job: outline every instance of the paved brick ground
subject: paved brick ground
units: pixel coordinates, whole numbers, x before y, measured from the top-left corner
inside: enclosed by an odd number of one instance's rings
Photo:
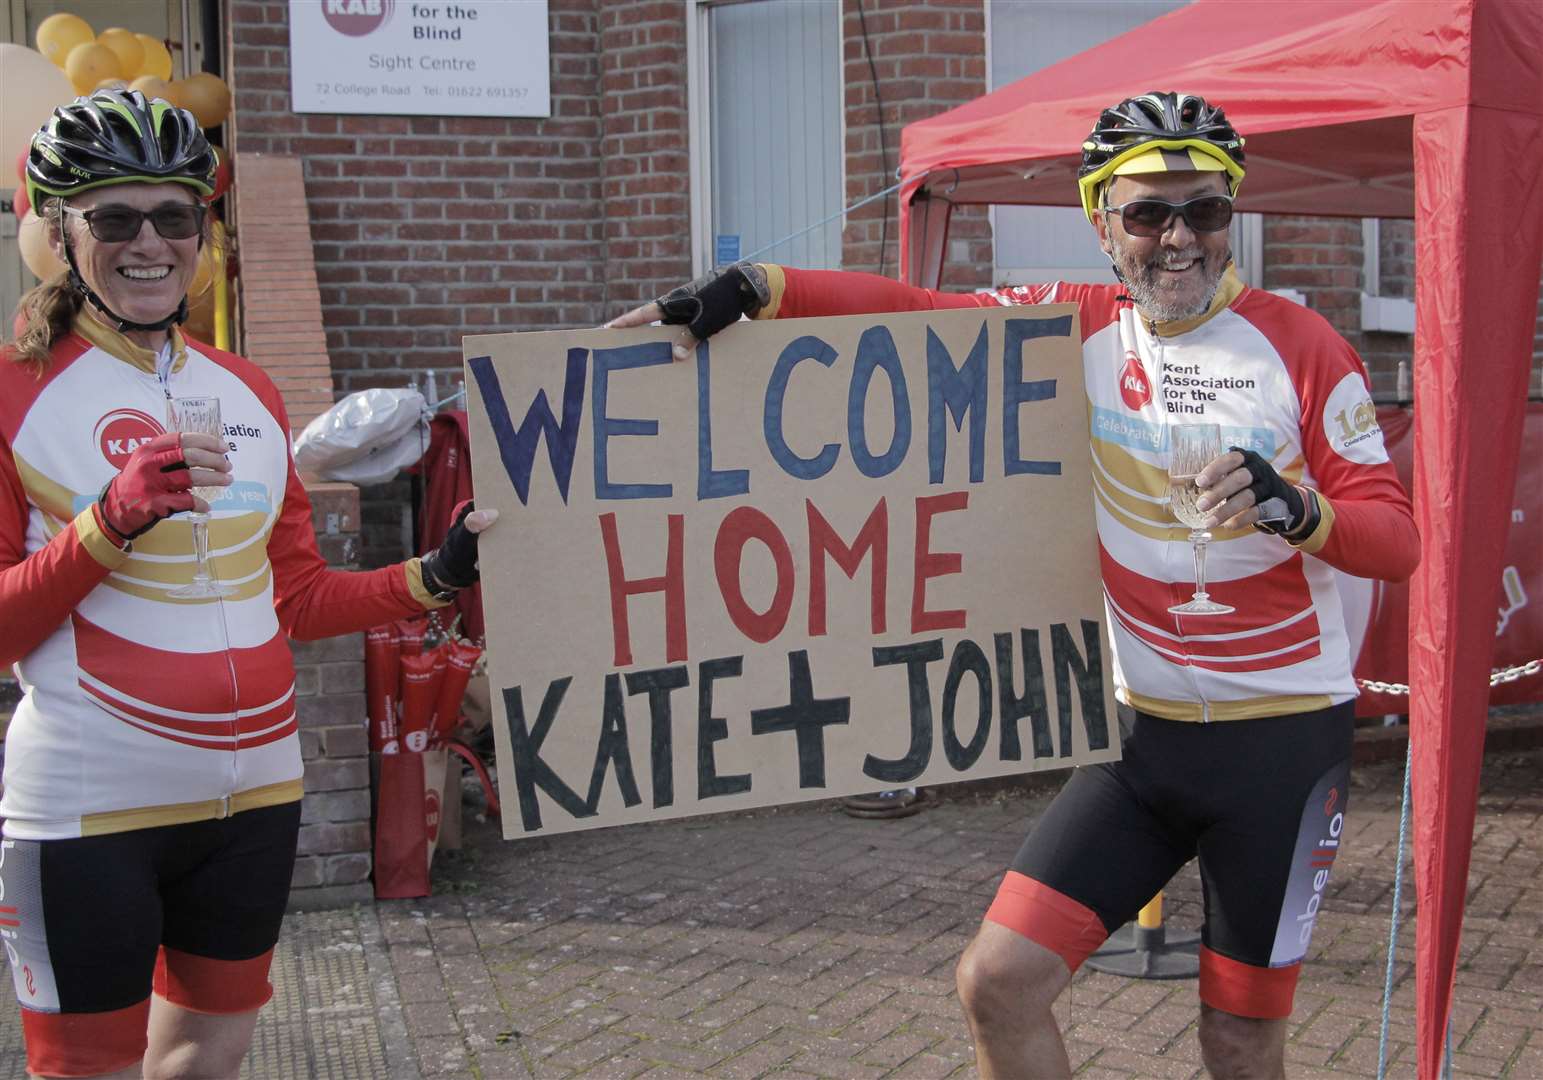
[[[700,1077],[934,1077],[974,1075],[968,1038],[953,992],[952,971],[1025,827],[1048,799],[1043,790],[948,798],[909,820],[861,822],[825,805],[504,844],[472,822],[465,853],[440,863],[434,899],[290,916],[276,966],[277,998],[264,1016],[246,1075],[252,1077],[426,1078]],[[1454,1015],[1454,1076],[1543,1078],[1543,832],[1543,750],[1486,758]],[[1351,820],[1297,1000],[1288,1049],[1293,1076],[1375,1077],[1401,784],[1401,762],[1359,767],[1354,775]],[[1058,1010],[1079,1077],[1200,1077],[1194,982],[1143,982],[1083,971]],[[1391,1076],[1413,1076],[1412,896],[1406,890],[1390,1042]],[[1199,921],[1198,879],[1191,868],[1168,890],[1170,926],[1193,929]],[[0,1077],[22,1076],[13,1006],[0,1014]]]

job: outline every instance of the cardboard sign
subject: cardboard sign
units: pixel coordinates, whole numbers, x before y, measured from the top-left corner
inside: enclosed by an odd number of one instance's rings
[[[464,339],[477,504],[502,512],[480,547],[505,837],[541,834],[1046,769],[1119,757],[1094,524],[1087,412],[1075,309],[1072,305],[739,323],[700,346],[688,362],[671,362],[672,328],[507,334]]]

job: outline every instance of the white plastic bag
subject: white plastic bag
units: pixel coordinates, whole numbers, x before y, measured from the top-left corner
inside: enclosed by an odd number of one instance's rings
[[[295,443],[295,457],[298,467],[314,472],[325,479],[348,480],[357,483],[378,483],[395,475],[396,470],[417,460],[429,443],[429,415],[424,397],[416,389],[373,388],[348,395],[308,424]],[[383,479],[358,479],[341,473],[354,462],[365,466],[355,473]],[[419,448],[416,456],[401,460],[414,447]],[[400,461],[386,470],[385,461]]]
[[[319,470],[318,475],[324,479],[349,482],[362,486],[384,483],[394,478],[400,469],[408,467],[418,462],[429,447],[430,431],[427,422],[415,425],[394,442],[369,448],[365,454],[346,463]]]

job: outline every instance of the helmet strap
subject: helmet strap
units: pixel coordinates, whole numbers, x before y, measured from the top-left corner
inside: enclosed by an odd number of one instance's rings
[[[127,319],[112,311],[85,281],[78,268],[66,227],[60,231],[69,270],[71,287],[107,318],[120,333],[128,331],[162,331],[185,322],[189,313],[187,300],[185,295],[173,313],[162,319],[152,323],[142,323]]]

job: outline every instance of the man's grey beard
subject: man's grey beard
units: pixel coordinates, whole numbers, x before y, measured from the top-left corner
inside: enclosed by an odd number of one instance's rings
[[[1148,261],[1141,264],[1133,254],[1117,246],[1115,263],[1129,294],[1143,315],[1156,322],[1171,322],[1195,317],[1204,313],[1209,307],[1216,294],[1222,277],[1231,259],[1230,249],[1209,255],[1200,250],[1182,253],[1186,258],[1193,257],[1202,259],[1201,289],[1193,295],[1198,298],[1188,302],[1164,293],[1158,286],[1159,268],[1167,261],[1181,262],[1176,253],[1159,251]]]

